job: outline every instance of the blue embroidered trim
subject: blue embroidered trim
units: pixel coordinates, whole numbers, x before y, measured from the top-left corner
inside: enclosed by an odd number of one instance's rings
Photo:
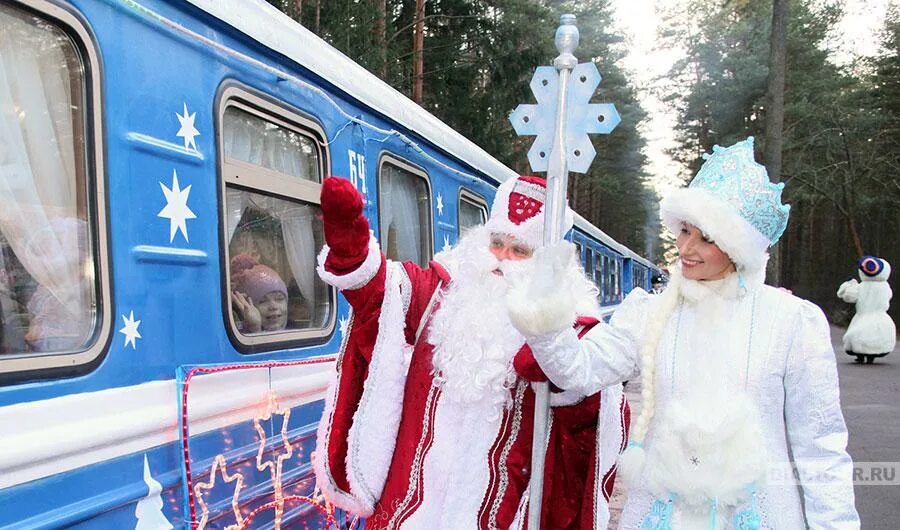
[[[759,530],[761,526],[761,518],[758,512],[756,485],[751,483],[746,489],[751,495],[751,502],[749,507],[736,513],[732,520],[732,526],[734,530]]]
[[[650,511],[645,517],[641,526],[641,530],[672,530],[671,524],[671,520],[674,507],[674,501],[670,498],[665,501],[657,499],[652,506]]]
[[[644,518],[641,525],[641,530],[672,530],[671,521],[673,514],[676,495],[670,494],[669,498],[664,501],[659,499],[655,500],[649,512]],[[750,501],[749,506],[735,513],[731,522],[732,530],[759,530],[761,526],[761,518],[758,511],[756,483],[752,483],[745,488],[750,495]],[[710,511],[710,530],[716,530],[716,521],[718,510],[718,499],[709,499]]]

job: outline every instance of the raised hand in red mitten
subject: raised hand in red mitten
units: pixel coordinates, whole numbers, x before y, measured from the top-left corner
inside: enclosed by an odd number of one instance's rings
[[[326,270],[338,274],[346,273],[355,269],[364,261],[368,253],[369,229],[368,221],[363,215],[364,198],[347,179],[336,177],[327,177],[323,183],[320,197],[325,238],[330,250],[325,266]]]

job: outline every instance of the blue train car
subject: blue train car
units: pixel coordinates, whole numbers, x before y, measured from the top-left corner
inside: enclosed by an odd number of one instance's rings
[[[310,464],[323,396],[348,317],[348,304],[315,276],[316,255],[323,242],[318,203],[320,182],[328,174],[347,175],[366,197],[366,212],[389,258],[427,262],[436,251],[454,244],[462,231],[485,220],[497,183],[513,175],[511,170],[266,3],[256,0],[0,0],[0,433],[0,529],[314,528],[348,522],[318,504]],[[632,287],[648,288],[651,265],[580,218],[573,236],[608,308],[613,308]],[[264,300],[266,309],[253,310],[247,302]]]
[[[651,279],[654,272],[658,270],[653,264],[617,242],[601,230],[586,222],[583,218],[577,217],[576,225],[569,237],[574,242],[586,274],[593,282],[598,289],[600,302],[607,317],[632,289],[639,288],[649,292],[652,288]]]

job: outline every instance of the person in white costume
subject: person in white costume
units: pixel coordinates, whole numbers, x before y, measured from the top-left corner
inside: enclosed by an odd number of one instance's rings
[[[764,167],[754,161],[752,137],[729,148],[715,147],[688,188],[677,190],[660,203],[664,223],[676,234],[681,266],[673,269],[670,284],[661,295],[649,295],[639,288],[628,295],[609,323],[596,326],[581,341],[564,325],[553,325],[546,316],[573,312],[562,274],[558,282],[546,281],[574,257],[571,245],[556,245],[539,254],[535,279],[518,287],[509,300],[511,321],[526,337],[541,368],[555,385],[587,394],[615,383],[641,377],[643,408],[632,430],[632,441],[618,464],[630,490],[618,528],[632,530],[742,529],[791,530],[803,529],[858,529],[860,525],[854,502],[851,459],[846,451],[847,431],[840,407],[836,363],[826,318],[818,306],[763,283],[768,248],[778,240],[786,227],[789,207],[781,204],[781,184],[771,184]],[[517,296],[532,301],[529,305],[517,303]]]
[[[856,312],[843,338],[843,344],[845,352],[856,357],[857,362],[873,363],[876,357],[883,357],[892,351],[896,345],[896,326],[887,312],[892,295],[892,291],[887,281],[891,272],[890,264],[885,260],[871,256],[865,256],[857,262],[861,283],[853,279],[843,282],[836,295],[846,302],[856,304]]]

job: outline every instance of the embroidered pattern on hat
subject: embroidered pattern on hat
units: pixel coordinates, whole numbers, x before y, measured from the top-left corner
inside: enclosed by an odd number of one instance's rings
[[[516,180],[512,191],[509,196],[508,213],[509,218],[514,224],[518,225],[525,221],[534,217],[541,211],[546,197],[546,188],[541,183],[525,180],[525,176]]]
[[[784,183],[770,183],[766,168],[755,161],[753,147],[754,137],[749,138],[726,148],[715,145],[712,154],[703,154],[705,161],[688,188],[703,188],[731,206],[762,235],[769,241],[769,246],[775,245],[787,226],[790,207],[781,203],[781,196]]]

